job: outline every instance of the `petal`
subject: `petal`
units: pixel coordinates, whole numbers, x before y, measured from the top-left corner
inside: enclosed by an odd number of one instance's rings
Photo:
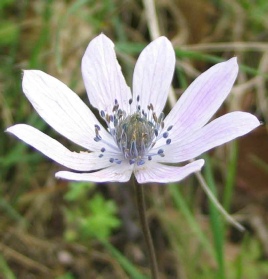
[[[177,141],[181,138],[188,132],[192,133],[192,132],[205,125],[218,109],[221,105],[229,93],[237,76],[238,71],[238,67],[236,58],[232,58],[226,62],[218,63],[202,74],[189,86],[166,118],[165,121],[165,125],[168,126],[173,125],[172,132]]]
[[[147,110],[148,105],[152,104],[157,115],[162,111],[165,105],[172,79],[174,71],[175,63],[175,53],[173,49],[172,45],[168,39],[164,37],[160,37],[151,43],[143,50],[138,59],[134,70],[133,83],[133,99],[135,103],[139,95],[141,109]]]
[[[132,173],[133,167],[134,166],[130,166],[128,163],[118,165],[114,165],[110,167],[96,172],[90,173],[76,173],[72,172],[64,171],[57,172],[55,176],[59,178],[76,181],[83,181],[100,182],[98,183],[105,182],[124,182],[129,181],[130,178]]]
[[[200,160],[195,161],[186,165],[182,167],[169,166],[158,163],[151,161],[147,163],[142,166],[135,169],[134,172],[136,178],[139,184],[140,183],[145,183],[152,182],[165,183],[176,182],[181,180],[193,173],[201,170],[201,169],[204,164],[204,160],[200,158]]]
[[[81,153],[72,152],[66,148],[61,144],[57,141],[31,126],[24,124],[17,124],[7,129],[6,131],[13,134],[17,137],[41,152],[45,155],[53,160],[58,163],[66,167],[79,171],[89,171],[104,168],[111,165],[108,159],[106,161],[98,157],[99,153],[92,152],[92,153],[83,152]]]
[[[216,119],[186,138],[181,141],[174,144],[171,144],[164,149],[165,157],[159,157],[157,160],[161,162],[166,162],[175,163],[181,162],[192,159],[211,149],[248,133],[260,125],[259,121],[256,117],[249,113],[243,112],[233,112],[225,115]]]
[[[103,34],[101,34],[90,42],[82,59],[82,73],[85,85],[90,103],[100,111],[102,110],[106,113],[111,114],[116,100],[117,100],[121,109],[129,113],[129,100],[132,98],[130,90],[126,83],[121,71],[121,68],[117,61],[113,42],[108,37]]]
[[[104,140],[111,142],[111,138],[107,131],[102,127],[94,115],[78,96],[64,84],[55,78],[41,71],[35,70],[30,70],[28,71],[24,71],[23,82],[22,84],[24,93],[42,118],[52,127],[58,132],[75,143],[87,149],[92,150],[98,149],[99,145],[94,139],[95,135],[95,124],[101,127],[101,135]]]

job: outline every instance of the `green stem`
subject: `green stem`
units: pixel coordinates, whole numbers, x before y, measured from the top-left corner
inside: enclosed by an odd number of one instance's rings
[[[158,274],[158,270],[155,252],[149,228],[148,223],[146,216],[146,209],[144,195],[143,185],[138,184],[136,180],[133,177],[133,182],[135,190],[138,212],[142,230],[144,238],[146,244],[149,257],[151,273],[152,279],[157,279],[159,278]]]

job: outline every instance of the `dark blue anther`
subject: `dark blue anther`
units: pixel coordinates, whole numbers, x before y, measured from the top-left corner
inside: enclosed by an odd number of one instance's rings
[[[137,163],[138,166],[140,166],[144,164],[146,162],[144,160],[140,159]]]
[[[174,127],[172,125],[168,127],[167,130],[168,131],[169,131]]]
[[[169,132],[165,132],[164,134],[163,132],[163,137],[166,138],[167,138],[169,134],[167,133]]]

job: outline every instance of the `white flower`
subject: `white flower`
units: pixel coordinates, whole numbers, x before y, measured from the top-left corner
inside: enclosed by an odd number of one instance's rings
[[[70,180],[104,182],[109,181],[127,182],[133,173],[139,183],[154,182],[164,183],[178,181],[192,173],[200,170],[205,161],[200,159],[180,167],[170,165],[170,163],[181,163],[194,158],[206,151],[243,135],[258,127],[260,123],[256,117],[248,113],[242,112],[231,112],[206,124],[215,113],[228,95],[236,78],[238,71],[236,57],[214,66],[198,77],[187,89],[169,114],[165,117],[163,111],[167,98],[175,66],[175,55],[170,41],[164,37],[160,37],[148,45],[142,52],[135,67],[133,79],[133,95],[126,83],[115,55],[114,45],[110,39],[101,34],[90,42],[82,60],[82,73],[89,100],[92,106],[98,109],[101,117],[107,128],[102,125],[90,110],[72,90],[55,78],[41,71],[35,70],[24,71],[22,87],[25,94],[41,117],[52,127],[62,135],[90,152],[73,153],[57,141],[31,126],[24,124],[17,124],[6,130],[35,148],[59,164],[78,172],[62,171],[56,173],[56,177]]]

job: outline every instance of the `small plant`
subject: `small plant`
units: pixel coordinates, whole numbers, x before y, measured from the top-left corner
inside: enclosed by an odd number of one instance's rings
[[[107,200],[99,193],[94,194],[92,197],[88,198],[87,193],[89,189],[92,189],[93,185],[91,184],[81,182],[81,183],[70,183],[70,189],[65,196],[65,199],[74,203],[64,209],[64,212],[67,224],[67,228],[65,232],[65,238],[69,241],[73,241],[77,240],[86,241],[91,238],[96,239],[107,240],[111,235],[113,230],[119,228],[121,223],[117,215],[117,207],[115,202],[111,200]]]

